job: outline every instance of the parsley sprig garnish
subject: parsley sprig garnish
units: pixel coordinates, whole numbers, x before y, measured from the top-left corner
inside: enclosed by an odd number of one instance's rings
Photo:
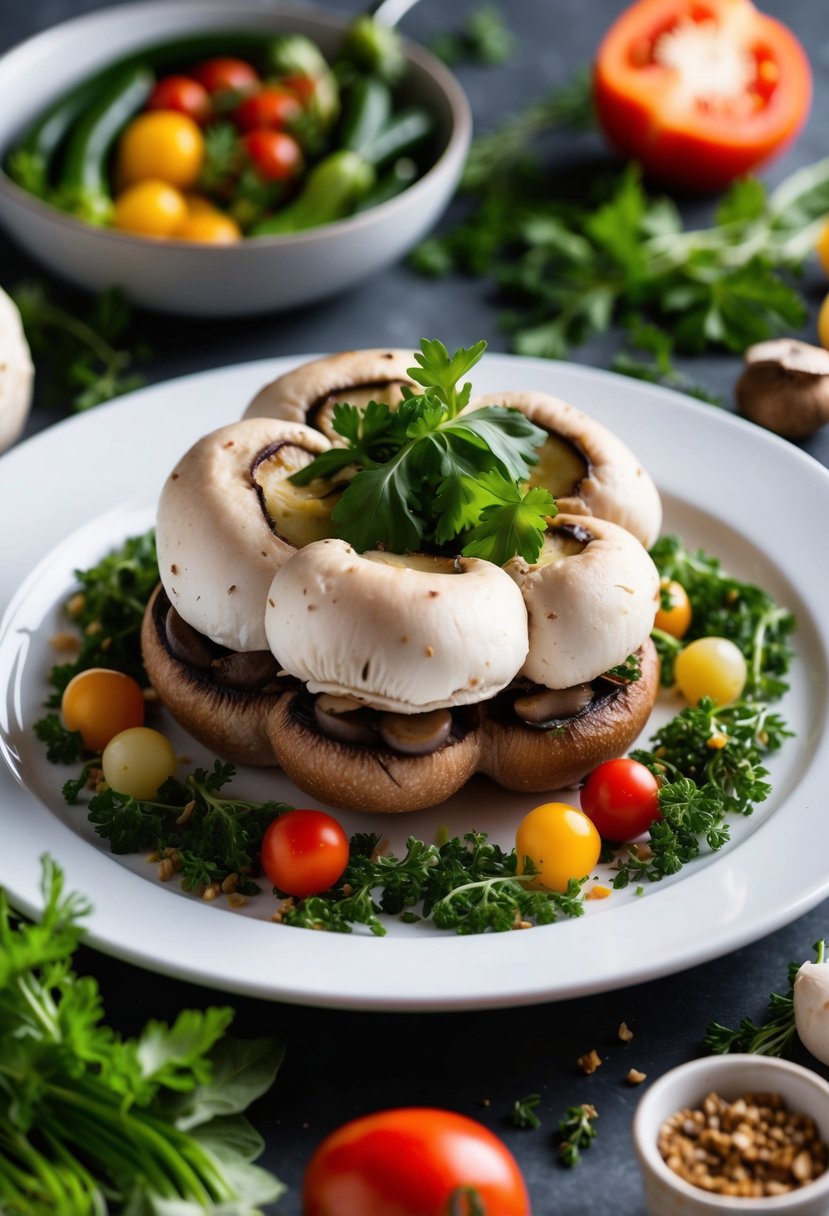
[[[335,405],[331,423],[346,445],[326,451],[290,479],[303,486],[316,479],[349,478],[332,516],[336,534],[360,551],[378,548],[404,553],[424,549],[459,552],[502,564],[518,552],[530,563],[538,558],[549,518],[557,512],[552,494],[540,487],[524,487],[546,433],[518,411],[495,405],[463,413],[470,400],[471,384],[458,385],[482,356],[487,344],[483,341],[450,356],[444,344],[434,340],[423,340],[410,375],[424,390],[418,394],[405,385],[402,400],[394,411],[387,404],[371,401],[363,411],[343,402]]]
[[[568,1107],[558,1124],[559,1156],[560,1163],[570,1168],[577,1165],[581,1158],[581,1151],[590,1147],[596,1135],[595,1121],[599,1114],[591,1104],[581,1104]]]
[[[381,837],[371,834],[354,836],[351,843],[351,856],[344,875],[331,895],[311,897],[288,906],[282,914],[284,924],[349,933],[355,923],[365,925],[378,937],[387,931],[379,915],[396,915],[407,921],[430,920],[437,927],[465,935],[491,931],[507,931],[530,923],[547,924],[561,916],[572,917],[583,915],[582,883],[573,879],[564,894],[531,888],[532,869],[518,876],[516,850],[505,852],[483,833],[471,832],[436,845],[409,837],[403,858],[376,852]]]
[[[701,853],[705,845],[712,850],[719,849],[731,838],[727,815],[751,813],[755,805],[768,797],[771,787],[762,760],[791,735],[780,716],[763,702],[741,701],[719,708],[711,698],[702,698],[698,705],[687,707],[653,736],[651,749],[635,749],[630,756],[646,765],[663,782],[658,794],[662,818],[651,825],[649,846],[643,851],[633,846],[620,856],[613,886],[620,888],[647,879],[654,882],[675,873]]]
[[[709,1050],[716,1054],[739,1052],[776,1056],[786,1055],[795,1040],[796,1030],[794,1003],[794,982],[801,965],[797,962],[790,962],[788,968],[788,987],[784,994],[774,993],[770,995],[766,1019],[758,1025],[746,1016],[742,1017],[737,1028],[728,1028],[716,1022],[710,1022],[704,1041]],[[814,946],[816,963],[823,963],[825,954],[825,940],[819,940]]]
[[[534,137],[545,132],[544,114],[556,115],[555,96],[528,109],[525,123],[514,117],[471,149],[467,180],[475,191],[470,211],[443,235],[429,238],[411,256],[416,270],[435,276],[457,271],[494,280],[506,305],[501,320],[511,334],[513,351],[524,355],[557,358],[610,327],[644,317],[665,331],[665,354],[722,348],[741,353],[751,344],[802,325],[808,312],[795,276],[813,248],[829,205],[829,158],[796,173],[769,194],[757,179],[740,179],[725,195],[709,228],[685,230],[677,206],[667,197],[648,194],[634,165],[594,183],[595,205],[575,204],[562,188],[563,177],[549,166],[527,163]],[[581,107],[568,105],[570,95],[585,97],[585,89],[567,85],[559,97],[561,122],[573,129]],[[492,165],[510,164],[510,172],[492,172]]]
[[[540,1094],[534,1093],[515,1100],[511,1113],[511,1121],[514,1126],[524,1129],[535,1129],[541,1125],[541,1121],[535,1110],[540,1105],[541,1099]]]
[[[668,535],[659,539],[650,551],[661,577],[678,581],[688,594],[693,610],[691,626],[681,642],[660,631],[655,631],[654,638],[661,661],[662,684],[672,685],[674,659],[682,646],[699,637],[710,635],[727,637],[741,649],[749,664],[745,692],[748,697],[770,700],[780,697],[789,688],[784,678],[792,660],[790,638],[796,626],[793,613],[778,605],[770,594],[757,586],[737,579],[724,571],[719,560],[699,550],[687,550],[678,536]]]
[[[68,681],[78,672],[98,666],[116,669],[134,677],[143,686],[146,682],[139,642],[141,625],[147,601],[158,580],[155,535],[152,531],[127,539],[120,548],[106,555],[94,567],[74,572],[80,588],[68,601],[65,611],[69,620],[80,633],[80,649],[74,661],[54,666],[50,674],[51,693],[48,704],[57,707]]]
[[[191,891],[222,882],[231,874],[237,876],[236,890],[243,894],[256,894],[260,888],[253,879],[259,872],[259,850],[265,830],[275,817],[289,808],[286,804],[270,800],[259,802],[231,796],[221,792],[235,774],[234,765],[216,760],[211,771],[198,769],[183,781],[171,778],[161,786],[155,798],[144,800],[121,794],[108,787],[92,797],[88,809],[88,818],[100,836],[107,840],[114,854],[123,854],[151,850],[159,852],[175,850],[178,874],[184,889]],[[69,802],[77,787],[68,782],[63,791]]]

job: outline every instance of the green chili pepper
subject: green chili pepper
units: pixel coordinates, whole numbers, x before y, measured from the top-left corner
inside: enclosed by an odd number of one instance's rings
[[[335,221],[349,215],[360,200],[374,184],[375,174],[374,168],[355,152],[348,150],[339,150],[327,156],[312,168],[300,193],[293,201],[274,215],[256,224],[249,235],[256,236],[288,234]]]
[[[343,111],[338,140],[339,146],[363,155],[365,149],[374,143],[389,121],[392,114],[392,96],[388,85],[376,76],[355,75],[348,83],[345,89]]]

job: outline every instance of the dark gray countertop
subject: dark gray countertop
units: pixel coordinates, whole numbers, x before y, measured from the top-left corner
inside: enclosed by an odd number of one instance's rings
[[[784,986],[788,960],[807,958],[813,942],[829,929],[829,910],[825,904],[760,942],[685,973],[608,994],[517,1010],[418,1016],[325,1011],[230,998],[237,1011],[235,1030],[242,1035],[282,1034],[288,1042],[287,1058],[273,1091],[252,1113],[267,1142],[266,1161],[291,1188],[277,1211],[297,1216],[303,1166],[322,1135],[354,1115],[394,1105],[422,1104],[453,1107],[482,1121],[506,1138],[526,1174],[535,1213],[586,1214],[610,1207],[631,1216],[642,1213],[641,1189],[630,1140],[630,1122],[640,1091],[625,1085],[624,1074],[632,1064],[653,1079],[670,1067],[703,1052],[702,1037],[711,1017],[732,1025],[744,1014],[762,1017],[770,991]],[[402,264],[342,297],[296,313],[225,322],[186,321],[140,315],[135,319],[153,352],[146,372],[150,381],[268,356],[378,345],[411,346],[423,335],[439,336],[450,348],[486,337],[492,350],[508,351],[508,338],[498,326],[498,306],[483,283],[459,278],[432,283]],[[517,55],[504,67],[459,69],[480,132],[566,79],[573,68],[588,61],[601,33],[623,5],[620,0],[517,0],[501,7],[517,37]],[[202,989],[156,976],[87,950],[80,955],[81,966],[99,978],[112,1019],[127,1033],[151,1017],[171,1018],[180,1007],[227,999]],[[829,18],[819,0],[771,0],[763,7],[789,22],[809,50],[815,73],[815,101],[810,121],[796,146],[764,174],[769,183],[829,153]],[[0,52],[57,21],[96,7],[95,0],[0,0]],[[566,1105],[590,1101],[599,1109],[598,1137],[579,1168],[568,1171],[557,1166],[552,1132]],[[450,5],[423,0],[402,23],[406,33],[424,43],[477,7],[477,0],[456,0]],[[730,401],[740,362],[732,355],[701,357],[685,365],[695,381]],[[554,141],[550,151],[567,174],[604,155],[596,135]],[[0,243],[0,284],[7,288],[40,271],[4,239]],[[515,1098],[539,1091],[542,1129],[519,1132],[506,1120]],[[825,275],[811,266],[803,282],[812,307],[810,321],[799,336],[815,342],[814,316],[826,287]],[[610,334],[572,353],[575,361],[607,367],[617,342]],[[606,1061],[591,1078],[580,1074],[575,1059],[595,1047]],[[829,466],[828,429],[802,446]],[[38,405],[29,424],[30,433],[54,422],[61,412]],[[696,201],[682,207],[692,223],[708,222],[712,204]],[[627,1047],[618,1042],[615,1031],[623,1019],[636,1035]],[[356,0],[339,0],[330,7],[357,12]]]

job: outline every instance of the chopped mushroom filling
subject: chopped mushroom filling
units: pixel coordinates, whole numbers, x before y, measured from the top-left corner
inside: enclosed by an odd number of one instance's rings
[[[259,490],[265,511],[274,530],[292,545],[300,547],[331,535],[331,515],[341,492],[342,487],[318,478],[306,486],[295,485],[289,480],[292,475],[310,463],[318,453],[310,451],[294,443],[280,442],[260,453],[251,471],[253,479]]]
[[[306,424],[320,431],[336,446],[343,445],[343,438],[333,429],[332,420],[334,408],[338,403],[346,403],[363,411],[370,401],[385,403],[393,408],[401,401],[403,381],[394,380],[381,382],[346,386],[328,394],[314,402],[309,408],[306,415]]]
[[[537,453],[539,461],[532,468],[528,481],[530,487],[539,485],[551,492],[556,499],[577,493],[580,484],[589,471],[588,461],[582,452],[573,444],[556,434],[550,433]]]

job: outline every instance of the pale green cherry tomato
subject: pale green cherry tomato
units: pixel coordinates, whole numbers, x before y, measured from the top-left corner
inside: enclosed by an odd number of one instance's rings
[[[147,727],[135,727],[122,731],[110,740],[103,752],[102,765],[105,782],[116,792],[139,799],[149,799],[155,796],[160,786],[175,773],[176,757],[171,742],[158,731]]]

